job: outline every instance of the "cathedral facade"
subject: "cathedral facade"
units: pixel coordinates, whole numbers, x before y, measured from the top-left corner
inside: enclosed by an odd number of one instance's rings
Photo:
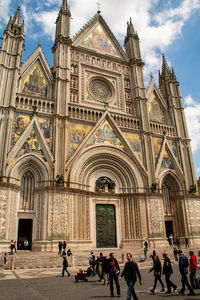
[[[66,0],[64,0],[56,21],[56,34],[53,48],[54,62],[51,69],[39,43],[37,48],[22,65],[22,58],[24,47],[24,24],[21,20],[19,7],[13,18],[11,17],[4,32],[0,58],[0,139],[0,250],[6,249],[11,239],[16,240],[19,249],[23,249],[24,241],[28,240],[28,248],[37,251],[51,251],[57,249],[57,240],[66,240],[70,248],[83,249],[141,247],[146,237],[155,245],[165,245],[168,235],[181,239],[189,235],[192,244],[200,243],[200,198],[196,188],[196,181],[189,136],[188,135],[180,87],[173,69],[169,68],[164,56],[158,86],[152,77],[147,89],[144,84],[143,71],[144,64],[141,57],[139,39],[131,21],[127,23],[127,32],[123,50],[99,12],[71,39],[70,33],[71,13]]]

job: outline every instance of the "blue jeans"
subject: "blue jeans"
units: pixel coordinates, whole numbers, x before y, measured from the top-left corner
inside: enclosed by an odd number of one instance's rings
[[[157,281],[159,281],[162,287],[163,290],[164,288],[164,284],[163,283],[160,275],[156,275],[154,281],[153,291],[154,290],[155,290],[157,283]]]
[[[62,273],[62,277],[64,277],[64,271],[66,271],[69,277],[70,275],[70,273],[67,269],[67,267],[63,267]]]
[[[185,291],[185,286],[187,286],[190,292],[193,293],[194,292],[188,281],[188,279],[187,274],[183,273],[181,273],[182,278],[181,279],[182,283],[182,287],[181,292],[184,293]]]
[[[134,299],[134,300],[138,300],[138,298],[136,294],[134,289],[135,281],[127,280],[128,289],[127,294],[127,300],[130,300],[131,298],[132,295]]]

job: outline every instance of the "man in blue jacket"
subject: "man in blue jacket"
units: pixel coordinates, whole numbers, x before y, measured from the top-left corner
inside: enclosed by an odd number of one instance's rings
[[[188,270],[189,262],[187,256],[184,255],[182,251],[183,250],[178,250],[179,258],[179,269],[181,276],[182,285],[182,289],[178,292],[181,294],[184,294],[185,290],[185,285],[187,286],[190,292],[188,295],[188,296],[195,295],[194,291],[193,290],[188,281],[187,274],[188,274]]]
[[[127,300],[131,300],[131,296],[133,296],[134,300],[138,300],[138,298],[135,292],[134,287],[135,284],[137,280],[137,276],[138,276],[140,285],[142,284],[142,280],[141,276],[137,263],[132,259],[132,255],[131,253],[127,253],[127,261],[124,267],[124,269],[121,275],[121,277],[124,277],[127,282],[128,288],[127,296]]]

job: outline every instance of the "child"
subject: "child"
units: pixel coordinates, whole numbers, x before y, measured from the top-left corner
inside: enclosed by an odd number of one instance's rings
[[[4,253],[3,256],[4,262],[4,266],[8,265],[7,264],[7,253]]]

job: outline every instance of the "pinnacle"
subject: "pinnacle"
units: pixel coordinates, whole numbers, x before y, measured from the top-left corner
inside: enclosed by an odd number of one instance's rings
[[[18,7],[15,15],[13,19],[13,24],[16,25],[21,26],[21,20],[20,11],[20,7]]]
[[[62,12],[67,13],[70,17],[71,15],[71,14],[70,10],[68,6],[67,0],[63,0],[63,1],[60,12]]]

